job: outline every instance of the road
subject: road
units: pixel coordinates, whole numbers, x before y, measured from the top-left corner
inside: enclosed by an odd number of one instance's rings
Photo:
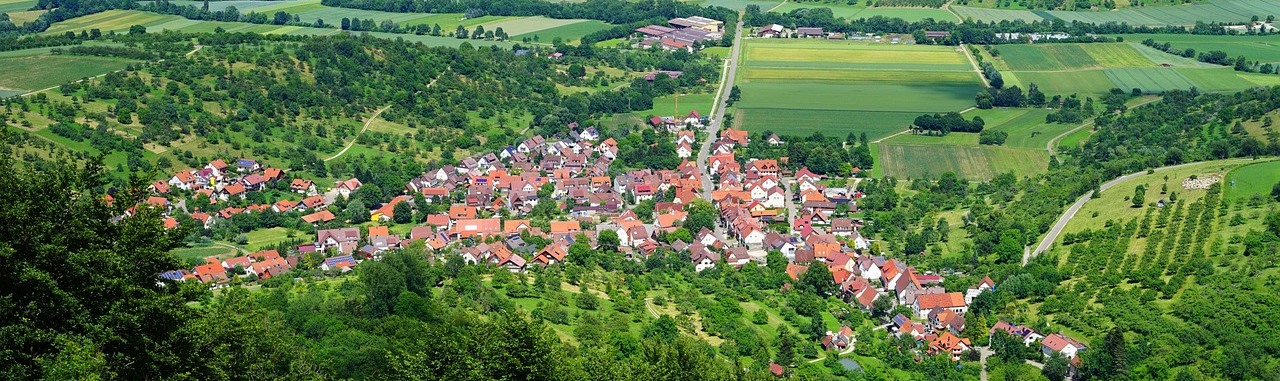
[[[980,381],[987,381],[988,379],[987,369],[986,366],[987,358],[995,353],[987,347],[977,347],[980,354],[981,371],[980,376]]]
[[[703,198],[710,200],[713,187],[708,162],[710,147],[722,125],[727,106],[727,99],[734,82],[741,49],[741,41],[744,25],[742,18],[744,16],[740,13],[736,28],[735,36],[731,52],[725,62],[726,68],[719,88],[714,106],[714,111],[709,124],[705,130],[707,136],[701,144],[696,160],[696,164],[703,172],[702,178]]]
[[[1030,259],[1048,250],[1055,241],[1065,227],[1076,214],[1093,195],[1093,191],[1089,191],[1081,197],[1064,212],[1034,250],[1024,254],[1022,261],[1024,266],[1028,263]],[[1119,184],[1142,175],[1148,174],[1146,170],[1137,172],[1118,177],[1099,186],[1099,190],[1104,191]],[[1201,161],[1157,168],[1151,171],[1158,172],[1165,171],[1210,162],[1208,161]],[[1224,163],[1229,163],[1241,161],[1249,161],[1252,159],[1235,159],[1220,161]]]
[[[351,141],[348,142],[341,151],[330,157],[322,160],[326,162],[337,158],[341,156],[351,148],[358,138],[372,123],[382,112],[390,108],[391,104],[378,110],[368,118],[368,119],[364,124],[359,132],[352,137]]]

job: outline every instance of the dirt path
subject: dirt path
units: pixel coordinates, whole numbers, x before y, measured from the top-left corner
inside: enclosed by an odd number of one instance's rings
[[[962,51],[973,68],[975,73],[977,73],[986,88],[991,87],[988,79],[984,76],[980,67],[970,52],[967,45],[962,44],[958,46]]]
[[[951,14],[955,16],[959,24],[960,23],[964,23],[964,19],[957,13],[955,13],[952,9],[951,11],[950,5],[955,1],[953,0],[944,4],[941,8]]]
[[[359,132],[345,145],[343,149],[334,155],[323,160],[326,162],[340,157],[352,147],[360,135],[362,135],[372,123],[381,113],[392,106],[388,105],[378,110],[368,118]]]
[[[780,3],[774,6],[766,11],[764,12],[771,12],[775,10],[788,2],[789,1],[785,0]]]

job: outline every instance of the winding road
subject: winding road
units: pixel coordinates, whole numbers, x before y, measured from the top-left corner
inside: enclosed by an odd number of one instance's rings
[[[1055,241],[1065,227],[1093,195],[1093,191],[1089,191],[1081,197],[1064,212],[1034,250],[1028,252],[1023,256],[1022,263],[1024,267],[1031,259],[1048,250]],[[1148,174],[1145,170],[1121,176],[1111,180],[1099,186],[1099,191],[1104,191],[1131,179]],[[1151,172],[1159,172],[1212,162],[1220,162],[1226,164],[1248,161],[1253,159],[1228,159],[1230,160],[1193,162],[1157,168]]]

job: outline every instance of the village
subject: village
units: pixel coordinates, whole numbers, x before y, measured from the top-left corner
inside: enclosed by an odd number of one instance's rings
[[[695,110],[687,115],[652,117],[651,127],[672,138],[683,161],[675,170],[632,170],[610,178],[610,164],[619,156],[618,142],[593,128],[569,125],[573,133],[560,140],[534,136],[498,152],[473,156],[427,171],[403,186],[388,202],[368,206],[368,215],[343,222],[339,204],[359,193],[364,185],[357,177],[327,185],[292,176],[283,169],[262,166],[254,159],[214,160],[202,168],[179,171],[150,185],[151,196],[144,203],[163,211],[165,228],[178,228],[179,218],[192,220],[198,229],[209,229],[245,214],[271,214],[296,217],[315,231],[300,244],[224,258],[208,257],[201,264],[160,274],[165,279],[203,283],[215,288],[269,279],[298,270],[339,276],[388,252],[420,244],[432,261],[443,261],[446,253],[454,253],[467,264],[491,266],[517,273],[563,263],[572,244],[583,241],[595,248],[608,241],[627,260],[642,261],[659,250],[686,253],[697,273],[719,266],[765,266],[769,252],[777,251],[787,260],[786,273],[794,281],[815,265],[827,267],[839,291],[834,296],[867,313],[879,307],[909,307],[911,316],[900,314],[885,323],[891,335],[909,337],[920,343],[922,355],[950,357],[955,362],[979,349],[961,335],[965,328],[964,314],[977,296],[998,286],[989,277],[963,292],[946,292],[944,275],[918,271],[909,264],[874,251],[880,246],[860,233],[865,221],[849,217],[864,195],[852,187],[853,179],[832,179],[802,167],[792,172],[777,160],[739,157],[750,144],[782,145],[784,140],[775,134],[753,137],[745,130],[726,129],[711,137],[706,168],[700,168],[688,158],[697,155],[697,133],[708,121]],[[1086,348],[1080,342],[1056,333],[1043,333],[1002,321],[990,329],[1014,335],[1027,346],[1042,346],[1045,356],[1059,352],[1071,360],[1073,372],[1080,365],[1076,353]],[[821,339],[822,346],[833,351],[850,351],[858,340],[848,326]],[[286,190],[295,197],[244,205],[257,192],[269,189]],[[187,206],[206,203],[243,205],[206,212]],[[713,185],[710,200],[701,197],[703,177],[708,175]],[[690,222],[705,217],[711,227]]]

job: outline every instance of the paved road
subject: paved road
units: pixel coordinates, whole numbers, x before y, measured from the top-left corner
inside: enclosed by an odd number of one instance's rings
[[[980,376],[980,381],[987,381],[988,379],[987,369],[986,366],[987,358],[995,353],[987,347],[977,347],[980,354],[980,362],[982,366]]]
[[[727,68],[723,77],[715,104],[715,110],[710,122],[706,129],[707,137],[702,143],[696,159],[696,165],[703,170],[702,180],[703,194],[704,199],[710,200],[713,186],[709,172],[708,159],[711,144],[723,124],[728,95],[734,83],[741,47],[741,40],[744,26],[741,13],[736,28],[735,38],[730,54],[725,63]]]
[[[368,118],[368,119],[364,124],[359,132],[352,137],[351,141],[348,142],[341,151],[330,157],[322,160],[326,162],[337,158],[341,156],[351,148],[358,138],[372,123],[381,113],[392,106],[388,105],[378,110]]]
[[[1048,250],[1065,227],[1075,215],[1084,205],[1092,197],[1093,191],[1089,191],[1078,199],[1057,221],[1035,249],[1023,255],[1022,264],[1026,265],[1030,259]],[[1104,191],[1128,180],[1147,174],[1147,171],[1141,171],[1121,176],[1116,178],[1101,185],[1099,188]],[[1157,172],[1180,168],[1205,163],[1209,161],[1202,161],[1158,168],[1152,171]],[[1221,161],[1222,163],[1227,164],[1240,161],[1250,161],[1250,159],[1234,159]]]

